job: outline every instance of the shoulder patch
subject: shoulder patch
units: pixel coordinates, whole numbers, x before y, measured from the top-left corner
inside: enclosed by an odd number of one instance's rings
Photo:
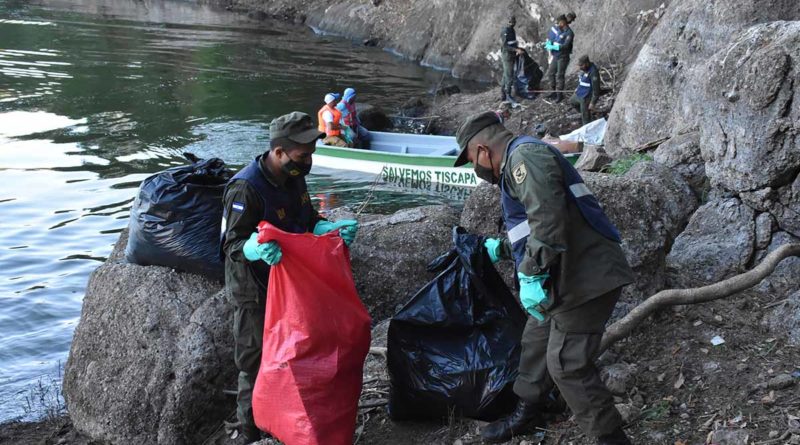
[[[512,170],[512,174],[514,179],[517,184],[523,183],[527,176],[527,171],[524,162],[519,162]]]
[[[232,210],[235,212],[239,213],[243,213],[245,209],[245,204],[240,202],[233,202],[232,205]]]

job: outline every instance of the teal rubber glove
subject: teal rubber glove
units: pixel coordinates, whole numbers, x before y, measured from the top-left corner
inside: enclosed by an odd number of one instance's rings
[[[553,44],[549,41],[547,41],[546,43],[545,41],[544,48],[547,50],[554,50]]]
[[[258,235],[257,233],[253,233],[243,246],[244,257],[250,261],[255,261],[262,260],[271,266],[279,263],[282,257],[282,252],[279,246],[274,240],[266,243],[259,243],[257,239]]]
[[[549,274],[545,274],[528,276],[518,271],[518,277],[520,284],[520,299],[524,308],[535,318],[541,322],[545,319],[541,306],[547,304],[549,300],[547,293],[543,286],[545,280],[549,278]]]
[[[556,42],[553,42],[551,45],[552,49],[558,51],[560,50],[561,44]]]
[[[502,251],[502,240],[494,238],[487,238],[484,243],[484,246],[486,249],[492,264],[495,264],[503,258]]]
[[[339,235],[348,247],[355,239],[358,228],[358,222],[355,220],[342,220],[335,222],[320,220],[314,227],[313,234],[319,236],[338,229],[339,231]]]

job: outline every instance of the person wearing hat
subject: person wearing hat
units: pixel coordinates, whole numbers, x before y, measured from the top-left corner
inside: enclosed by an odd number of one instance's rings
[[[343,93],[342,100],[338,103],[337,108],[342,113],[342,126],[350,129],[355,143],[351,145],[362,148],[368,148],[369,141],[371,140],[371,136],[368,130],[362,126],[358,116],[356,105],[356,91],[352,88],[346,88]]]
[[[514,83],[514,74],[516,58],[524,53],[523,49],[519,48],[515,30],[516,20],[515,16],[511,16],[506,27],[504,27],[501,33],[501,45],[500,56],[503,69],[503,73],[501,89],[501,101],[513,101],[512,90]]]
[[[335,93],[329,93],[324,96],[325,105],[318,111],[318,127],[319,131],[325,133],[325,138],[322,142],[327,145],[342,147],[347,147],[347,144],[343,137],[341,125],[342,117],[341,111],[336,107],[341,95]]]
[[[284,231],[296,233],[312,232],[319,235],[338,229],[347,246],[354,240],[358,226],[355,220],[331,222],[321,217],[312,205],[307,189],[305,177],[311,169],[316,141],[326,135],[315,127],[310,116],[298,111],[273,119],[270,128],[270,145],[268,151],[258,156],[232,178],[227,185],[223,199],[222,249],[225,261],[225,282],[226,290],[234,309],[233,335],[234,339],[234,361],[238,371],[237,416],[241,432],[249,442],[260,440],[260,433],[253,420],[252,393],[260,363],[269,266],[279,263],[282,255],[280,247],[276,242],[258,243],[256,229],[260,221],[266,221]]]
[[[600,94],[600,80],[599,71],[594,63],[592,63],[587,55],[582,55],[578,60],[579,70],[579,83],[575,92],[570,99],[570,104],[581,112],[582,124],[585,125],[589,123],[591,119],[590,113],[594,110],[597,100]]]
[[[484,245],[492,263],[508,257],[515,262],[522,305],[530,316],[522,335],[519,374],[513,388],[520,399],[513,413],[486,426],[481,433],[484,440],[493,443],[505,442],[514,436],[532,432],[537,426],[541,427],[546,398],[555,384],[571,409],[576,421],[586,434],[598,438],[598,445],[626,445],[631,443],[621,428],[622,420],[615,407],[612,395],[604,385],[594,364],[605,327],[624,286],[633,281],[633,274],[620,246],[620,235],[576,170],[555,148],[529,136],[515,136],[499,122],[493,111],[470,116],[459,129],[456,135],[460,150],[455,166],[472,163],[479,178],[500,186],[504,222],[508,233],[506,240],[488,238]]]
[[[557,26],[552,28],[548,34],[548,38],[543,47],[550,52],[550,63],[546,75],[550,82],[550,86],[553,91],[548,98],[558,101],[562,101],[563,97],[562,91],[564,87],[566,70],[569,64],[574,40],[574,34],[565,15],[562,15],[557,18]]]

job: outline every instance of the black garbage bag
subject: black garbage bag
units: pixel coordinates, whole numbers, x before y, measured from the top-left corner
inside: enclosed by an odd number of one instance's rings
[[[492,420],[511,411],[517,399],[512,390],[519,363],[521,334],[527,318],[519,305],[492,264],[483,246],[485,237],[469,234],[461,227],[453,229],[453,250],[433,261],[427,269],[440,273],[419,291],[389,322],[387,357],[391,388],[389,406],[390,418],[397,420],[447,417],[452,414],[484,420]]]
[[[515,64],[515,86],[516,94],[521,97],[525,97],[531,99],[535,95],[530,91],[540,89],[540,84],[544,74],[538,64],[526,52],[517,57]]]
[[[147,178],[141,184],[131,210],[129,226],[129,237],[125,252],[126,259],[130,262],[142,265],[161,265],[218,279],[223,278],[223,263],[220,254],[220,237],[223,206],[222,199],[226,184],[233,174],[219,158],[203,160],[189,153],[184,153],[193,164],[170,168]]]

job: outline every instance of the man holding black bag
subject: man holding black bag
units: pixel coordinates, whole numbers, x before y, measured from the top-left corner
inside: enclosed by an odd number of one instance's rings
[[[529,136],[516,137],[501,124],[493,111],[471,116],[460,128],[456,135],[461,151],[455,166],[472,163],[478,176],[490,183],[500,185],[504,220],[508,231],[508,240],[488,239],[485,246],[493,263],[507,257],[515,260],[520,287],[520,300],[530,316],[523,333],[519,373],[513,389],[520,399],[516,410],[509,416],[488,425],[481,433],[485,441],[496,443],[505,442],[513,436],[528,433],[542,424],[543,404],[554,385],[558,387],[583,431],[598,438],[598,445],[629,445],[630,441],[622,429],[622,420],[614,405],[612,395],[604,385],[594,364],[605,327],[624,286],[633,281],[633,274],[621,249],[619,234],[577,172],[555,148]]]

